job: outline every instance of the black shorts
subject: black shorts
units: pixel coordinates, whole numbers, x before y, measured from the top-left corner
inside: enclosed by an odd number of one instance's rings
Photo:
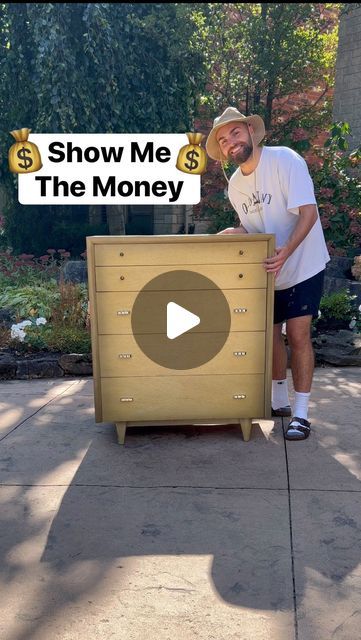
[[[282,323],[289,319],[308,315],[312,315],[314,319],[318,317],[318,311],[323,289],[325,269],[314,276],[292,287],[283,290],[275,291],[274,306],[274,324]]]

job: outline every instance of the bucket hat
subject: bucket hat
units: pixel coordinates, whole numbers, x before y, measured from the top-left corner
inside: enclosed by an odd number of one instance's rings
[[[265,127],[263,119],[258,115],[243,116],[235,107],[227,107],[223,113],[219,117],[214,120],[213,127],[208,136],[206,143],[206,150],[208,154],[212,159],[220,161],[225,160],[216,137],[218,130],[223,126],[235,122],[248,123],[252,125],[254,131],[253,138],[254,144],[257,145],[261,142],[265,135]]]

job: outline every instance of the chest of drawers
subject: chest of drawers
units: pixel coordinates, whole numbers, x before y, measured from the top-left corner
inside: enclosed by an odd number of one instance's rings
[[[87,238],[87,252],[96,422],[115,422],[120,443],[124,442],[126,427],[155,424],[240,423],[245,441],[250,437],[252,418],[268,418],[271,412],[271,364],[272,358],[274,277],[264,271],[263,259],[274,254],[274,236],[264,234],[240,235],[111,236]],[[196,308],[200,323],[173,341],[190,357],[202,349],[206,351],[210,344],[224,332],[222,346],[218,352],[200,365],[177,369],[177,360],[165,367],[150,356],[155,341],[164,330],[167,299],[172,300],[175,294],[171,285],[148,287],[149,282],[166,282],[158,276],[174,273],[186,276],[191,272],[197,275],[189,287],[185,278],[184,291],[178,292],[179,304],[191,311]],[[226,332],[217,309],[217,291],[224,295],[230,324]],[[143,315],[138,318],[135,332],[133,309],[141,294]],[[164,344],[170,341],[164,336]],[[204,313],[208,323],[203,322]]]

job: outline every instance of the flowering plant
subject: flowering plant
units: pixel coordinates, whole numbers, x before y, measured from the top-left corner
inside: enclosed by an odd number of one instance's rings
[[[27,335],[25,329],[27,327],[37,327],[46,324],[47,320],[42,317],[37,318],[33,318],[30,320],[25,320],[15,324],[11,325],[11,338],[18,340],[21,342],[25,342]]]
[[[7,286],[16,287],[29,286],[30,284],[39,285],[43,283],[47,284],[52,278],[55,282],[62,266],[70,257],[70,253],[63,249],[48,249],[46,253],[38,258],[31,254],[24,253],[16,256],[9,250],[0,250],[0,284],[3,287]]]

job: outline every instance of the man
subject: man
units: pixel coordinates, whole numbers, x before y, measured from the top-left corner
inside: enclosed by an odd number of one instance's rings
[[[265,260],[265,270],[275,274],[274,336],[272,395],[272,414],[278,416],[293,416],[284,435],[288,440],[303,440],[309,436],[308,406],[314,369],[314,355],[311,340],[311,320],[317,316],[322,291],[325,266],[329,259],[315,199],[313,185],[305,161],[294,151],[286,147],[259,146],[266,133],[262,118],[257,115],[245,117],[236,109],[229,106],[215,122],[206,142],[206,150],[210,157],[221,162],[231,161],[239,166],[229,181],[228,196],[240,219],[240,227],[226,229],[220,233],[273,233],[276,237],[276,255]],[[285,321],[291,355],[291,367],[295,393],[295,404],[292,412],[289,404],[287,384],[287,353],[282,334],[282,326]]]

